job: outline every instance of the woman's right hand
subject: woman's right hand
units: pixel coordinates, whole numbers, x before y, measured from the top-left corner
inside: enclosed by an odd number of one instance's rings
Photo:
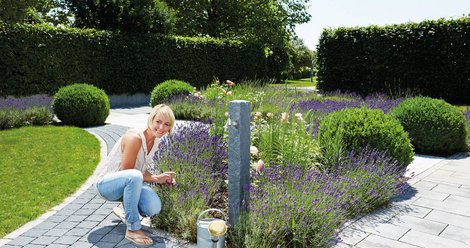
[[[161,174],[157,175],[153,175],[152,177],[153,177],[156,183],[161,184],[169,184],[173,182],[174,180],[175,173],[171,171],[167,172],[165,172]]]

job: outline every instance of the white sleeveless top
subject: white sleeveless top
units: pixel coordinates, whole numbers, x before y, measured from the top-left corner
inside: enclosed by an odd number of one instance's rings
[[[135,164],[133,168],[139,170],[143,173],[153,167],[153,158],[155,153],[158,149],[160,138],[156,138],[152,149],[148,152],[147,144],[144,133],[141,129],[134,128],[127,131],[128,132],[133,132],[137,134],[141,137],[142,143],[141,148],[137,155]],[[123,137],[121,137],[116,143],[107,157],[104,164],[105,168],[105,172],[102,176],[115,172],[119,171],[121,165],[122,157],[122,141]]]

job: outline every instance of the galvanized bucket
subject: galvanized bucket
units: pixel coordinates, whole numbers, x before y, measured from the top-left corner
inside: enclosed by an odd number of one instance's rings
[[[225,213],[218,209],[207,209],[199,214],[196,224],[197,226],[197,248],[221,248],[225,247],[225,234],[227,230],[226,219]],[[204,214],[211,211],[216,211],[221,213],[225,220],[223,220],[216,218],[208,218],[200,219]]]

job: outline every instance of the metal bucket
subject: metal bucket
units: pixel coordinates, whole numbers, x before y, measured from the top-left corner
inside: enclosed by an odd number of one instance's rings
[[[197,226],[197,248],[221,248],[225,247],[225,234],[227,230],[226,219],[225,213],[218,209],[207,209],[199,214],[196,224]],[[207,218],[201,219],[202,215],[211,211],[216,211],[221,213],[225,220],[223,220],[216,218]]]

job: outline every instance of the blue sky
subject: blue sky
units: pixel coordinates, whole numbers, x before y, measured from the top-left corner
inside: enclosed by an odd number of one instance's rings
[[[309,12],[312,16],[310,23],[299,25],[296,29],[297,35],[304,40],[305,44],[311,49],[315,49],[319,38],[323,28],[329,27],[333,28],[342,26],[351,27],[359,26],[395,24],[411,22],[419,22],[425,20],[433,20],[441,18],[456,18],[470,14],[470,0],[310,0],[310,5]]]

